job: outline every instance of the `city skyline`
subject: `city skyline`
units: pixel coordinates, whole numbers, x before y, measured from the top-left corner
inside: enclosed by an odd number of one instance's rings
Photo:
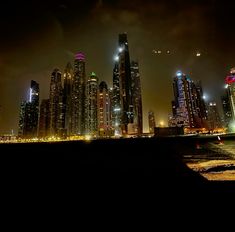
[[[10,21],[15,27],[19,23],[14,40],[1,37],[1,48],[0,70],[1,74],[0,81],[0,103],[1,107],[0,118],[0,133],[9,133],[13,129],[17,133],[18,123],[18,114],[20,101],[28,98],[28,84],[31,79],[37,81],[41,87],[40,99],[48,99],[50,76],[53,69],[57,66],[60,70],[64,70],[67,61],[73,62],[73,56],[76,51],[83,51],[87,58],[87,74],[93,71],[110,86],[112,81],[113,57],[116,53],[117,46],[116,35],[123,32],[127,31],[130,45],[129,49],[132,56],[139,61],[142,89],[144,125],[144,130],[148,129],[147,120],[147,111],[154,110],[157,123],[161,120],[167,121],[167,116],[171,111],[170,103],[173,97],[172,88],[172,79],[178,69],[189,74],[193,80],[201,80],[205,92],[210,97],[209,101],[216,101],[220,105],[220,98],[224,90],[224,79],[234,64],[233,53],[234,55],[234,36],[232,16],[234,6],[228,3],[223,5],[216,1],[207,1],[203,3],[187,4],[183,5],[180,1],[173,1],[172,5],[168,3],[149,1],[143,6],[139,0],[136,4],[126,3],[123,8],[124,1],[118,1],[112,6],[106,1],[93,1],[89,4],[78,0],[84,10],[83,14],[78,17],[72,8],[78,4],[72,1],[68,1],[63,4],[54,2],[56,7],[52,11],[52,6],[39,5],[39,10],[29,4],[25,9],[30,9],[30,13],[27,17],[16,14]],[[6,18],[1,23],[5,32],[10,24]],[[184,16],[188,16],[188,20],[192,23],[192,28],[183,21]],[[175,24],[173,18],[173,4],[177,12]],[[27,22],[28,18],[32,19],[32,23],[23,27],[23,22]],[[151,7],[158,13],[150,18]],[[42,14],[37,20],[33,13],[37,16],[43,8]],[[169,12],[168,17],[163,17],[165,12]],[[78,32],[74,31],[78,23]],[[36,31],[31,30],[36,24]],[[150,24],[144,29],[146,22]],[[10,33],[3,33],[9,37]],[[139,11],[142,5],[143,12]],[[4,6],[7,10],[9,6]],[[77,23],[80,16],[81,20]]]

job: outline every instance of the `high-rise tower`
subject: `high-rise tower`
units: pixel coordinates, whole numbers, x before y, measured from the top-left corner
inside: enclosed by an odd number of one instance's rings
[[[148,119],[149,129],[149,133],[153,134],[154,133],[154,129],[156,126],[155,120],[155,116],[153,111],[149,111],[148,114]]]
[[[73,75],[73,69],[71,63],[68,63],[65,69],[64,74],[64,79],[63,96],[64,112],[65,118],[63,127],[66,129],[68,135],[70,135],[72,130],[72,93]]]
[[[60,136],[61,134],[61,130],[63,130],[63,119],[64,121],[63,112],[63,94],[62,89],[61,72],[58,70],[60,69],[54,69],[54,70],[51,75],[50,90],[50,94],[49,98],[50,104],[50,127],[49,125],[50,135],[53,136]]]
[[[111,136],[111,131],[112,133],[111,126],[111,115],[110,98],[109,91],[107,85],[104,81],[102,81],[99,86],[98,97],[98,126],[99,136],[102,137],[107,137]]]
[[[173,118],[170,126],[183,126],[191,128],[198,128],[202,127],[205,121],[206,117],[206,112],[203,99],[201,86],[200,83],[197,85],[186,75],[179,71],[174,78],[173,85],[174,95],[175,99],[172,103]]]
[[[86,85],[85,64],[85,57],[83,53],[80,52],[75,55],[74,68],[74,77],[72,89],[72,118],[71,122],[72,122],[71,130],[72,134],[77,135],[84,135],[85,133],[86,121],[86,114],[85,116],[86,108]]]
[[[114,132],[115,135],[121,135],[121,131],[122,113],[121,103],[120,92],[120,82],[119,67],[118,63],[116,60],[115,65],[113,71],[113,87],[111,91],[111,105],[112,111],[111,115],[112,119],[112,125]]]
[[[235,68],[233,68],[230,70],[230,74],[225,78],[226,87],[227,89],[227,93],[229,97],[230,106],[232,115],[232,120],[235,120]]]
[[[119,67],[120,89],[121,109],[121,115],[122,113],[121,121],[121,125],[123,135],[128,133],[128,125],[129,123],[133,123],[133,106],[132,102],[131,83],[131,78],[130,61],[129,50],[127,38],[127,33],[122,33],[124,34],[119,34],[119,50],[118,57]]]
[[[48,99],[44,99],[41,101],[40,108],[39,126],[38,135],[38,137],[41,138],[45,138],[49,136],[50,135],[49,131],[50,123],[50,100]]]
[[[86,113],[87,111],[86,118],[87,125],[86,130],[87,134],[94,136],[98,135],[97,134],[98,129],[97,112],[97,106],[98,88],[98,79],[95,73],[93,72],[92,72],[87,82],[87,95]]]
[[[132,61],[131,64],[131,87],[132,99],[133,107],[134,123],[137,127],[137,132],[139,135],[142,134],[143,130],[142,109],[142,104],[141,85],[139,69],[139,65],[138,62]]]
[[[31,82],[29,94],[29,100],[27,101],[23,101],[21,104],[20,110],[19,129],[18,133],[20,137],[25,138],[32,138],[37,136],[38,125],[39,107],[39,85],[36,81],[32,80],[31,81]]]

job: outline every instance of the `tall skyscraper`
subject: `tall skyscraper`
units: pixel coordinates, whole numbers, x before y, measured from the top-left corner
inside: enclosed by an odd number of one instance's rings
[[[139,135],[143,133],[143,129],[142,110],[142,104],[141,85],[139,69],[139,65],[138,62],[132,61],[131,64],[131,89],[132,97],[133,109],[134,123],[137,127],[137,132]]]
[[[29,133],[30,133],[32,137],[36,137],[38,132],[38,127],[39,109],[39,85],[36,81],[32,80],[31,79],[30,95],[29,99],[31,115],[31,124],[30,128],[31,128]]]
[[[122,134],[121,130],[122,114],[121,102],[120,93],[120,82],[119,67],[118,62],[115,62],[115,65],[113,71],[113,86],[111,94],[111,102],[112,114],[112,126],[114,130],[114,134],[117,136]]]
[[[129,123],[133,123],[133,106],[132,102],[131,85],[131,79],[130,60],[129,51],[127,38],[127,34],[125,33],[123,34],[119,34],[119,51],[118,55],[119,67],[119,82],[120,90],[121,108],[121,112],[122,116],[121,119],[121,125],[123,135],[128,133],[128,125]]]
[[[203,91],[201,81],[198,81],[195,83],[196,91],[195,97],[196,109],[199,120],[197,126],[200,127],[207,127],[207,117],[208,119],[207,110],[206,103],[205,103]]]
[[[223,125],[226,127],[228,127],[230,122],[232,119],[232,114],[230,102],[229,97],[228,87],[226,90],[226,92],[221,98],[222,105],[223,111]]]
[[[149,133],[153,134],[154,133],[154,129],[156,126],[155,120],[155,116],[153,111],[149,111],[148,114],[148,119],[149,129]]]
[[[20,106],[19,119],[18,132],[18,136],[22,138],[24,137],[25,130],[26,112],[26,107],[27,101],[22,101]]]
[[[75,55],[74,68],[74,77],[72,89],[72,122],[71,131],[73,135],[83,135],[85,134],[86,122],[86,86],[87,80],[86,82],[85,67],[85,57],[83,53],[80,52]]]
[[[48,99],[44,99],[41,101],[40,108],[39,126],[38,135],[38,137],[41,138],[45,138],[49,136],[50,122],[50,100]]]
[[[73,76],[73,69],[71,63],[68,63],[65,69],[64,74],[64,79],[63,96],[64,112],[64,116],[65,118],[63,127],[66,129],[68,135],[70,135],[72,131],[72,94]]]
[[[230,74],[225,78],[226,87],[227,89],[227,93],[229,97],[230,106],[232,115],[232,119],[234,122],[235,118],[235,68],[233,68],[230,70]]]
[[[208,124],[209,130],[214,130],[221,127],[221,122],[217,107],[216,103],[214,102],[210,102],[208,105]]]
[[[186,75],[179,71],[174,78],[173,84],[174,96],[174,101],[172,101],[172,108],[173,116],[171,120],[171,126],[183,126],[191,128],[198,128],[202,127],[205,123],[206,118],[207,118],[205,105],[204,100],[202,94],[203,94],[202,89],[200,82],[196,84],[188,77]]]
[[[54,70],[51,75],[50,90],[50,94],[49,98],[50,102],[50,127],[49,125],[50,131],[50,135],[53,136],[61,136],[61,131],[63,131],[63,122],[64,118],[63,111],[63,93],[62,89],[61,72],[58,70],[60,69],[54,69]]]
[[[111,125],[112,125],[111,119],[111,115],[110,96],[109,91],[106,82],[102,81],[99,86],[98,99],[98,128],[99,136],[102,137],[108,137],[112,135],[112,129]]]
[[[39,85],[36,81],[32,80],[31,81],[31,82],[29,94],[29,101],[23,101],[21,104],[20,110],[19,129],[18,133],[20,137],[27,138],[32,138],[37,137],[39,108]]]
[[[98,129],[97,112],[97,106],[98,88],[98,79],[95,73],[93,72],[92,72],[87,82],[87,95],[86,93],[87,98],[86,111],[86,120],[87,124],[86,133],[93,136],[97,136]]]

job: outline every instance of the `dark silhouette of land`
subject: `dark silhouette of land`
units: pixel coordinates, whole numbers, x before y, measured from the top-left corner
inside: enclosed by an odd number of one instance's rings
[[[171,193],[195,193],[200,194],[229,191],[234,183],[230,182],[212,182],[208,181],[202,176],[188,168],[183,161],[183,155],[188,154],[196,154],[198,142],[203,145],[215,140],[215,138],[198,138],[177,137],[173,138],[148,138],[103,140],[83,141],[74,141],[47,143],[13,144],[1,144],[1,157],[8,160],[7,167],[13,175],[23,178],[29,178],[30,181],[42,180],[47,184],[59,182],[82,189],[91,189],[94,191],[109,190],[125,192],[130,191],[134,193],[143,191],[146,195]]]

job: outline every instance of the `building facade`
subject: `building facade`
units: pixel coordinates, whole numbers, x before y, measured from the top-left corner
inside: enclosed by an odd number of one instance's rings
[[[98,109],[97,105],[98,89],[98,79],[95,73],[93,71],[87,81],[87,92],[86,97],[87,95],[86,112],[86,134],[92,135],[93,136],[97,136],[98,129],[98,125],[97,110]]]
[[[71,130],[71,134],[74,135],[85,135],[86,125],[86,83],[87,83],[85,71],[85,55],[80,52],[75,55],[74,68],[74,76],[72,88],[72,109]]]
[[[121,126],[122,134],[128,134],[128,125],[129,123],[133,123],[133,106],[132,102],[131,83],[131,78],[130,61],[129,48],[128,46],[127,35],[128,34],[124,33],[123,34],[119,34],[119,51],[118,55],[119,75],[120,96],[121,104]]]
[[[215,102],[210,102],[208,105],[208,129],[212,131],[217,130],[215,129],[221,128],[222,124],[221,126],[221,121],[218,111],[217,106]]]
[[[100,137],[110,137],[112,134],[112,129],[111,110],[111,104],[109,91],[106,82],[102,81],[99,85],[98,98],[98,133]]]
[[[38,129],[39,106],[39,85],[36,81],[32,80],[31,81],[31,82],[29,94],[29,100],[27,101],[23,101],[21,104],[20,109],[19,128],[18,135],[23,138],[33,138],[37,137]]]
[[[63,128],[65,128],[67,135],[70,135],[72,132],[72,95],[73,77],[73,69],[71,63],[68,63],[65,69],[63,77],[64,82],[63,89],[63,97],[64,111],[64,115],[65,119],[64,121]]]
[[[149,129],[149,133],[154,134],[154,128],[156,127],[155,116],[154,112],[153,111],[149,111],[148,114],[148,121]]]
[[[51,75],[50,89],[49,98],[50,111],[49,118],[50,122],[49,129],[50,136],[62,136],[63,130],[64,119],[63,108],[63,95],[62,86],[61,73],[59,69],[54,69]]]
[[[39,125],[38,136],[40,138],[45,138],[49,137],[50,133],[50,100],[48,99],[44,99],[41,101],[40,108],[40,109]]]
[[[190,128],[200,128],[205,126],[207,118],[207,113],[204,100],[203,98],[203,94],[202,90],[201,83],[199,82],[195,84],[191,79],[181,72],[179,70],[174,78],[173,83],[174,99],[172,102],[172,111],[173,115],[169,124],[171,126],[177,126],[181,127],[182,126]]]
[[[143,133],[143,125],[142,106],[142,102],[141,85],[139,69],[139,65],[138,62],[132,61],[131,64],[131,91],[132,95],[133,111],[134,120],[133,118],[134,125],[136,125],[136,132],[139,136],[140,135]]]
[[[233,68],[230,70],[230,74],[225,78],[226,87],[227,91],[227,97],[228,95],[231,111],[231,116],[232,116],[231,118],[234,122],[235,118],[235,68]]]

